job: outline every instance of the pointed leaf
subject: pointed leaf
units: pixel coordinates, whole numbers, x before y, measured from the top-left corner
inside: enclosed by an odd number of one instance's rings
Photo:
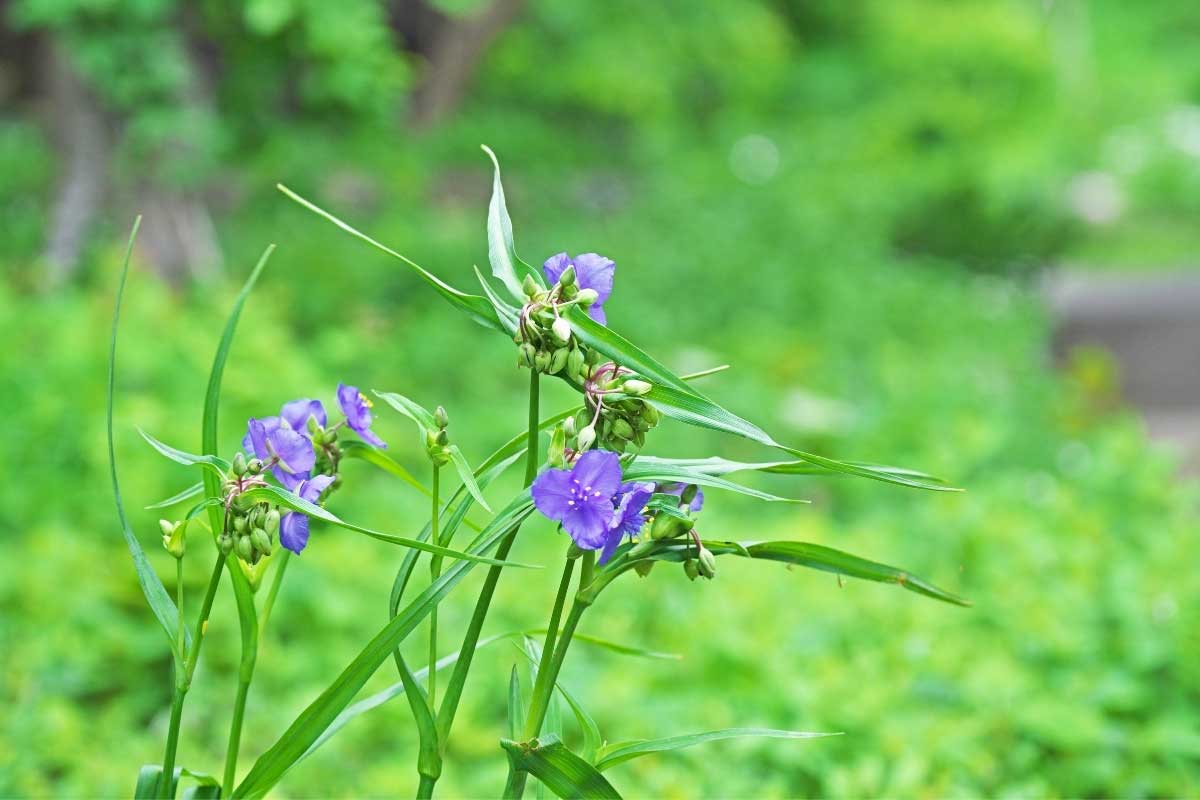
[[[652,753],[682,749],[706,742],[737,738],[757,737],[799,739],[818,738],[841,735],[837,733],[819,733],[778,730],[759,728],[730,728],[708,732],[670,737],[651,740],[643,740],[609,745],[601,749],[596,765],[596,769],[602,771],[621,763]]]
[[[202,483],[198,483],[189,487],[170,497],[153,504],[143,507],[147,510],[152,510],[170,507],[202,495],[204,490]]]
[[[540,278],[529,266],[520,260],[515,251],[511,221],[507,210],[498,161],[493,151],[485,145],[480,146],[491,160],[494,168],[493,192],[489,205],[487,225],[489,259],[493,276],[502,281],[513,297],[519,303],[525,303],[525,298],[522,286],[524,274],[534,274],[536,278]],[[521,274],[517,274],[520,267]]]
[[[518,671],[515,663],[511,669],[508,693],[508,722],[510,738],[516,739],[523,729],[525,720],[524,715],[524,708]]]
[[[713,475],[662,461],[645,462],[640,458],[624,469],[623,479],[627,481],[650,481],[694,484],[727,490],[771,502],[806,504],[809,500],[785,498],[728,481]]]
[[[569,751],[555,735],[547,735],[526,743],[504,739],[501,743],[507,754],[513,769],[527,772],[541,781],[560,798],[579,798],[587,800],[620,800],[620,795],[595,767],[582,758]]]
[[[379,449],[359,440],[347,440],[338,444],[344,457],[359,459],[376,467],[398,478],[427,496],[431,496],[431,490],[422,483],[397,461]]]
[[[484,498],[481,490],[474,477],[471,467],[457,445],[451,445],[449,449],[452,461],[464,485],[479,504],[490,513],[491,509]]]

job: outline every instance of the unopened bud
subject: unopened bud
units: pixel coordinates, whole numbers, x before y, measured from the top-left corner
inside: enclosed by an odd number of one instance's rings
[[[526,342],[520,346],[518,361],[519,365],[525,367],[534,367],[536,352],[532,344]]]
[[[320,432],[321,428],[316,419],[316,417],[310,414],[306,421],[306,427],[310,435],[315,435]]]
[[[256,528],[252,530],[250,537],[251,542],[256,550],[264,555],[270,555],[272,550],[270,538],[263,528]]]
[[[448,414],[443,406],[439,405],[435,411],[434,415],[435,423],[439,428],[444,429],[448,426]]]
[[[228,555],[234,547],[234,539],[228,532],[222,532],[217,540],[217,545],[220,552],[224,555]]]
[[[582,373],[585,362],[584,354],[577,348],[573,348],[568,354],[566,367],[568,376],[582,379],[585,377]]]
[[[239,477],[244,476],[247,470],[247,465],[245,455],[240,451],[235,454],[232,463],[232,471]]]
[[[695,581],[700,574],[700,570],[695,560],[691,559],[684,562],[683,567],[685,573],[690,580]]]
[[[617,437],[624,440],[628,440],[632,438],[634,434],[633,429],[625,419],[621,418],[616,418],[612,424],[612,434]]]
[[[268,535],[273,538],[279,530],[281,516],[278,509],[272,508],[265,517],[263,526]]]
[[[534,367],[540,372],[547,372],[550,366],[551,356],[547,351],[541,350],[536,353],[534,360]]]
[[[598,293],[595,289],[585,288],[579,291],[576,299],[579,305],[586,309],[595,303],[598,299]]]
[[[642,409],[641,416],[650,426],[652,428],[657,425],[660,420],[660,414],[656,408],[649,404],[644,404]]]
[[[635,395],[642,396],[650,392],[653,387],[650,383],[640,380],[632,379],[624,381],[623,389],[626,393]]]
[[[577,444],[576,449],[582,452],[588,450],[596,440],[596,434],[594,426],[589,424],[578,432],[576,439]]]
[[[174,558],[179,559],[183,557],[185,552],[185,542],[186,522],[171,522],[167,520],[160,520],[160,526],[163,533],[163,546]]]
[[[566,465],[564,453],[567,435],[563,426],[559,425],[554,429],[547,454],[547,460],[549,465],[553,468],[560,469],[565,468]]]
[[[552,324],[552,330],[556,337],[564,344],[568,343],[571,337],[572,331],[570,324],[565,317],[557,317]]]
[[[527,274],[524,279],[522,286],[522,290],[525,295],[531,299],[535,297],[539,293],[540,287],[532,275]]]
[[[716,559],[713,553],[708,549],[701,546],[698,558],[697,560],[700,574],[706,578],[711,579],[715,576],[716,570]]]
[[[576,281],[576,271],[574,265],[568,265],[560,275],[558,282],[563,287],[574,285]]]
[[[248,473],[257,475],[263,471],[264,465],[262,460],[258,458],[252,458],[247,463],[247,471]]]
[[[650,531],[650,538],[656,540],[674,538],[684,535],[693,528],[691,520],[669,513],[663,512],[656,515]]]
[[[688,506],[692,503],[696,496],[698,491],[698,486],[694,484],[688,484],[681,493],[681,505]]]
[[[254,552],[254,548],[250,536],[242,536],[236,538],[235,549],[239,558],[248,562],[253,558]]]
[[[248,522],[245,516],[235,516],[233,520],[233,525],[234,531],[238,534],[242,534],[246,532],[248,527]]]
[[[444,447],[449,444],[449,439],[447,431],[444,428],[438,431],[435,437],[435,441],[439,446]]]
[[[564,420],[561,427],[567,437],[574,437],[576,432],[576,424],[575,417],[569,417]]]
[[[566,348],[561,348],[553,352],[547,372],[551,374],[556,374],[562,371],[566,365],[569,352]]]

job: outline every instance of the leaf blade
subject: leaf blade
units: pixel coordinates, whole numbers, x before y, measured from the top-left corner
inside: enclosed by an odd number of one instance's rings
[[[548,735],[524,744],[504,738],[501,743],[507,754],[513,769],[524,771],[541,781],[560,798],[578,798],[582,800],[620,800],[620,795],[601,773],[584,759],[568,750],[557,736]]]
[[[602,748],[595,769],[602,771],[624,762],[652,753],[672,751],[694,746],[703,743],[728,739],[754,737],[800,739],[821,738],[842,735],[838,733],[804,732],[759,728],[728,728],[708,732],[613,744]]]

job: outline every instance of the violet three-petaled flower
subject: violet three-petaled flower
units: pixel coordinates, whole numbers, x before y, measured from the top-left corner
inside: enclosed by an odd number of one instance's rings
[[[315,463],[315,454],[311,440],[306,436],[296,431],[281,417],[266,417],[261,419],[251,418],[248,422],[247,433],[243,440],[243,446],[247,452],[264,461],[279,459],[271,469],[277,480],[288,489],[293,489],[308,476]]]
[[[317,424],[323,429],[327,423],[327,416],[323,404],[318,400],[302,398],[284,404],[279,415],[296,431],[302,433],[307,431],[309,417],[315,417]]]
[[[559,522],[579,547],[589,550],[599,550],[606,544],[614,516],[613,498],[621,484],[621,470],[618,455],[607,451],[593,450],[583,453],[570,469],[552,469],[544,472],[532,483],[531,492],[536,508],[546,517]]]
[[[337,390],[337,401],[346,419],[348,426],[353,430],[366,442],[380,448],[386,448],[387,444],[370,430],[373,418],[370,410],[371,402],[355,387],[339,383]]]
[[[590,317],[601,324],[606,324],[606,315],[602,306],[612,293],[614,280],[615,264],[612,260],[595,253],[587,253],[581,254],[572,259],[565,251],[550,257],[544,262],[543,272],[547,280],[552,284],[556,282],[568,266],[574,266],[576,275],[576,285],[581,289],[593,289],[597,294],[597,300],[586,310]]]
[[[597,562],[602,565],[608,562],[625,536],[634,536],[639,533],[646,523],[645,507],[654,493],[655,484],[648,482],[631,482],[622,484],[619,492],[615,498],[616,506],[613,519],[610,525],[607,539]]]
[[[306,546],[309,536],[309,517],[305,513],[292,511],[285,514],[280,521],[279,538],[281,545],[294,553],[299,554]],[[293,489],[294,493],[302,499],[315,504],[323,493],[334,480],[334,476],[326,475],[319,475],[303,480]]]

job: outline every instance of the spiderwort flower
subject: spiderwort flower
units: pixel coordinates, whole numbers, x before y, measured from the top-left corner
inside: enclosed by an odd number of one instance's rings
[[[265,461],[278,458],[279,463],[272,467],[272,471],[278,481],[288,489],[294,489],[297,484],[308,476],[315,463],[315,453],[311,440],[306,436],[296,431],[281,417],[267,417],[261,419],[251,418],[248,422],[248,431],[243,440],[243,447],[255,456]]]
[[[348,426],[353,430],[366,442],[380,448],[386,448],[387,444],[370,430],[373,418],[370,410],[372,402],[355,387],[339,383],[337,391],[338,404],[345,415]]]
[[[324,428],[327,424],[327,416],[323,404],[318,400],[302,398],[284,404],[280,413],[281,418],[294,430],[303,434],[308,428],[308,422],[310,418],[315,418],[318,426]]]
[[[615,263],[610,259],[595,253],[585,253],[570,259],[566,251],[552,256],[544,262],[543,272],[547,280],[552,284],[557,282],[564,271],[570,266],[574,267],[576,275],[576,285],[581,289],[593,289],[597,294],[597,300],[586,310],[590,317],[601,324],[606,324],[606,315],[602,306],[612,293],[615,269]]]
[[[566,470],[552,469],[544,472],[532,483],[531,492],[536,508],[545,516],[560,523],[576,544],[582,549],[597,550],[606,544],[614,516],[613,498],[621,485],[621,470],[617,453],[594,450],[582,454],[571,469]]]
[[[631,537],[639,533],[646,523],[645,507],[654,492],[655,484],[647,482],[629,482],[622,485],[615,499],[616,507],[603,550],[598,560],[599,564],[603,565],[612,557],[623,537],[627,535]]]
[[[309,516],[301,512],[289,512],[282,517],[279,526],[279,540],[282,546],[298,555],[306,546],[309,536]],[[321,495],[334,480],[334,476],[326,475],[319,475],[303,480],[292,490],[300,498],[313,503],[317,503]]]

